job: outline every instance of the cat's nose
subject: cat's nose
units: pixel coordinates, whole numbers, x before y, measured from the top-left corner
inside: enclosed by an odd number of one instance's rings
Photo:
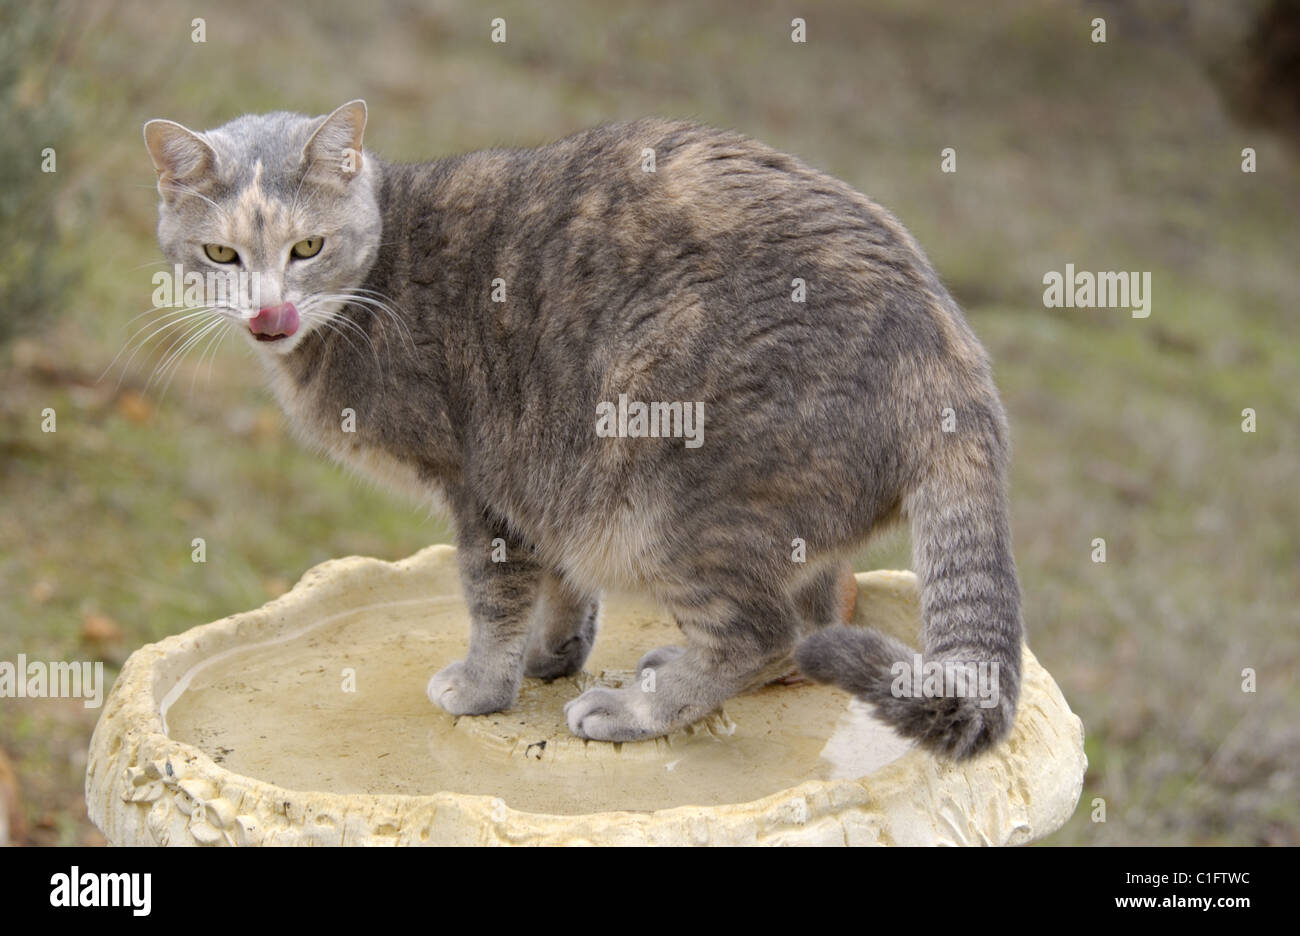
[[[299,326],[299,315],[294,305],[288,301],[278,306],[261,308],[249,322],[250,331],[261,340],[272,340],[290,336],[296,332]]]

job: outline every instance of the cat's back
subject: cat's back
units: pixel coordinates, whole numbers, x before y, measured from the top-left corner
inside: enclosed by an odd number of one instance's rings
[[[819,366],[835,360],[844,368],[921,345],[959,356],[969,368],[982,369],[982,351],[918,245],[893,215],[847,184],[789,155],[739,133],[683,121],[648,118],[598,126],[533,149],[486,149],[443,161],[429,168],[427,218],[414,240],[428,242],[418,253],[434,267],[416,278],[456,296],[474,297],[463,313],[472,328],[491,320],[494,336],[511,336],[524,351],[543,343],[573,346],[611,381],[640,366],[641,349],[654,343],[690,350],[657,364],[660,371],[728,371],[755,367],[752,353],[732,353],[750,343],[766,358],[798,355]],[[509,302],[490,301],[486,282],[508,284]]]
[[[905,230],[887,211],[840,180],[812,168],[799,159],[739,133],[681,120],[646,118],[597,126],[537,148],[485,149],[442,162],[428,189],[442,215],[489,218],[498,231],[523,237],[588,236],[636,248],[648,237],[720,245],[734,251],[749,244],[754,255],[771,246],[797,251],[803,246],[820,251],[829,262],[838,250],[842,262],[864,245],[892,245],[919,257],[919,250]]]
[[[689,223],[692,234],[703,238],[742,237],[780,227],[784,241],[795,239],[813,211],[830,212],[861,225],[876,225],[907,237],[885,210],[840,180],[811,168],[796,157],[739,133],[687,121],[649,118],[606,124],[571,135],[552,144],[519,152],[523,196],[536,196],[575,210],[579,214],[619,221],[634,228]]]
[[[414,188],[425,239],[436,242],[444,262],[461,255],[476,277],[486,265],[525,290],[555,293],[566,284],[593,284],[615,276],[627,282],[714,284],[746,301],[789,296],[793,277],[824,287],[821,295],[858,296],[897,288],[943,292],[920,248],[896,218],[851,186],[763,143],[738,133],[684,121],[647,118],[593,127],[535,149],[486,149],[430,164]]]

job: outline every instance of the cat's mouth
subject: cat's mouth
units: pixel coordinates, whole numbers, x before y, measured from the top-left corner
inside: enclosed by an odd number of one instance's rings
[[[299,329],[300,317],[293,303],[286,302],[278,306],[262,308],[248,323],[250,331],[259,342],[273,342],[285,339],[293,335]]]

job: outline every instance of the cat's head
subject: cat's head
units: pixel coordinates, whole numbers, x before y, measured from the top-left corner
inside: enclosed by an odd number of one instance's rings
[[[381,229],[373,161],[361,149],[367,111],[363,100],[347,103],[324,118],[282,112],[242,116],[214,130],[197,133],[169,120],[152,120],[144,125],[145,142],[158,175],[160,245],[169,262],[182,265],[187,281],[200,272],[207,287],[202,302],[213,314],[229,317],[256,347],[269,354],[287,354],[309,333],[329,320],[363,282],[378,253]],[[219,295],[209,295],[216,283]]]

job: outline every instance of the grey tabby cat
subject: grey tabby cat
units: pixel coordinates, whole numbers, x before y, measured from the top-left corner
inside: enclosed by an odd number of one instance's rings
[[[456,526],[460,572],[473,623],[467,656],[432,676],[428,696],[453,716],[509,709],[525,676],[551,679],[579,672],[593,643],[602,588],[647,590],[677,618],[686,646],[653,650],[637,665],[656,674],[622,689],[592,688],[565,706],[569,730],[583,738],[622,742],[662,735],[706,715],[732,696],[797,668],[858,695],[899,731],[943,755],[961,759],[986,750],[1009,731],[1018,698],[1021,649],[1020,597],[1007,520],[1007,425],[985,353],[910,234],[891,215],[849,186],[744,136],[679,122],[644,120],[596,128],[534,150],[487,150],[416,165],[386,163],[362,147],[366,105],[354,100],[324,118],[285,113],[244,116],[204,134],[158,119],[144,126],[158,178],[161,247],[170,261],[206,273],[239,269],[260,274],[260,305],[245,295],[212,311],[239,323],[299,437],[335,458],[446,507]],[[952,693],[922,698],[899,691],[895,665],[912,666],[914,650],[878,632],[839,625],[837,587],[847,557],[876,530],[909,517],[922,596],[925,663],[997,664],[996,705]],[[622,414],[655,402],[656,434]],[[682,438],[682,412],[701,414],[694,446]],[[616,404],[620,432],[598,430]],[[355,432],[343,432],[344,409],[355,411]]]

